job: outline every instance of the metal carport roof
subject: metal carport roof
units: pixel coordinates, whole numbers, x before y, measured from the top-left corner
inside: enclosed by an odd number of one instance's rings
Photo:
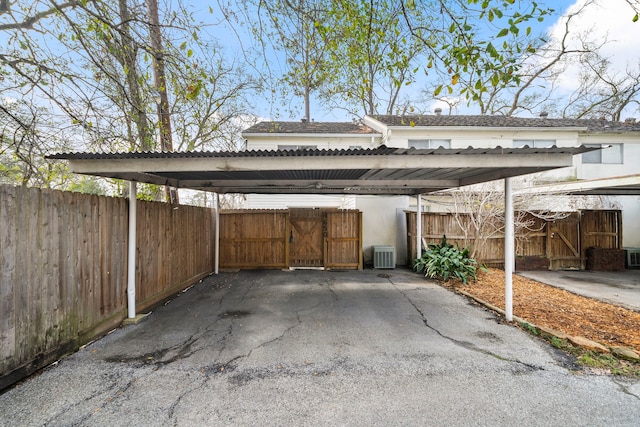
[[[259,193],[413,195],[570,166],[574,155],[594,150],[586,147],[518,148],[409,149],[382,146],[374,149],[324,150],[310,149],[275,151],[205,152],[177,152],[87,153],[67,153],[52,155],[47,158],[68,160],[71,172],[141,182],[210,191],[218,193]]]
[[[517,193],[521,194],[540,194],[581,195],[596,195],[619,196],[640,196],[640,174],[622,176],[564,182],[560,182],[551,184],[536,186]]]

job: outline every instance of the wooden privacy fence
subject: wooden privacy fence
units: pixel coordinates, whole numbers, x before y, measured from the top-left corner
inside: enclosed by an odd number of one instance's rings
[[[558,219],[545,221],[530,214],[517,213],[521,220],[530,222],[530,229],[516,234],[516,269],[585,269],[588,248],[622,249],[622,218],[620,210],[584,210],[557,215]],[[475,245],[477,241],[471,236],[465,237],[464,230],[472,219],[467,215],[461,215],[457,220],[452,213],[422,213],[422,239],[428,243],[439,243],[443,235],[447,236],[447,242],[463,247]],[[504,267],[504,233],[496,233],[480,243],[476,248],[476,259],[489,266]],[[416,212],[406,212],[409,259],[413,260],[417,257],[415,236]]]
[[[332,269],[362,269],[362,213],[356,210],[315,209],[292,209],[288,210],[255,210],[221,211],[220,216],[220,268],[249,269],[266,268],[270,269],[296,267],[301,268],[308,267]]]
[[[0,390],[116,326],[126,317],[127,287],[128,201],[124,199],[21,187],[0,186]],[[136,305],[139,312],[180,291],[213,271],[214,249],[214,227],[211,209],[138,201]]]

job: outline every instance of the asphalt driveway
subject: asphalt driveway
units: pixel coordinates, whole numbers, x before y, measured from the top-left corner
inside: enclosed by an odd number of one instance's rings
[[[640,418],[640,381],[581,372],[569,360],[540,341],[501,321],[491,313],[407,270],[368,270],[360,272],[284,271],[254,271],[213,275],[158,309],[139,324],[119,329],[0,396],[0,425],[82,425],[101,426],[124,425],[448,425],[536,426],[543,425],[637,425]]]

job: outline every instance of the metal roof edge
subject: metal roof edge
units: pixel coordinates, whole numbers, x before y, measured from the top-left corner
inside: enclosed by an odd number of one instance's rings
[[[319,132],[313,133],[270,133],[272,132],[258,133],[253,132],[249,133],[240,133],[243,138],[247,136],[263,137],[267,136],[288,137],[346,137],[350,138],[361,137],[382,137],[382,133],[323,133]]]
[[[582,127],[542,127],[538,126],[524,127],[520,126],[516,127],[508,126],[470,126],[466,125],[448,126],[399,126],[387,125],[388,130],[406,130],[410,129],[425,130],[431,130],[454,131],[467,130],[500,131],[508,130],[519,131],[531,131],[556,132],[561,131],[570,132],[581,132],[588,131],[588,127],[580,126]]]

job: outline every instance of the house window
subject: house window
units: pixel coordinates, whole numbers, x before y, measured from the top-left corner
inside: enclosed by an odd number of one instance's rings
[[[530,148],[548,148],[552,147],[556,144],[556,140],[529,139],[523,139],[519,140],[513,140],[513,148],[521,148],[527,146]]]
[[[287,151],[299,150],[310,149],[317,149],[317,145],[278,145],[277,148],[278,150]]]
[[[409,139],[408,144],[409,148],[424,149],[449,148],[451,148],[451,139]]]
[[[623,144],[610,144],[609,147],[603,149],[582,154],[582,163],[601,164],[623,164]],[[589,147],[600,148],[609,144],[585,144],[585,147]]]

